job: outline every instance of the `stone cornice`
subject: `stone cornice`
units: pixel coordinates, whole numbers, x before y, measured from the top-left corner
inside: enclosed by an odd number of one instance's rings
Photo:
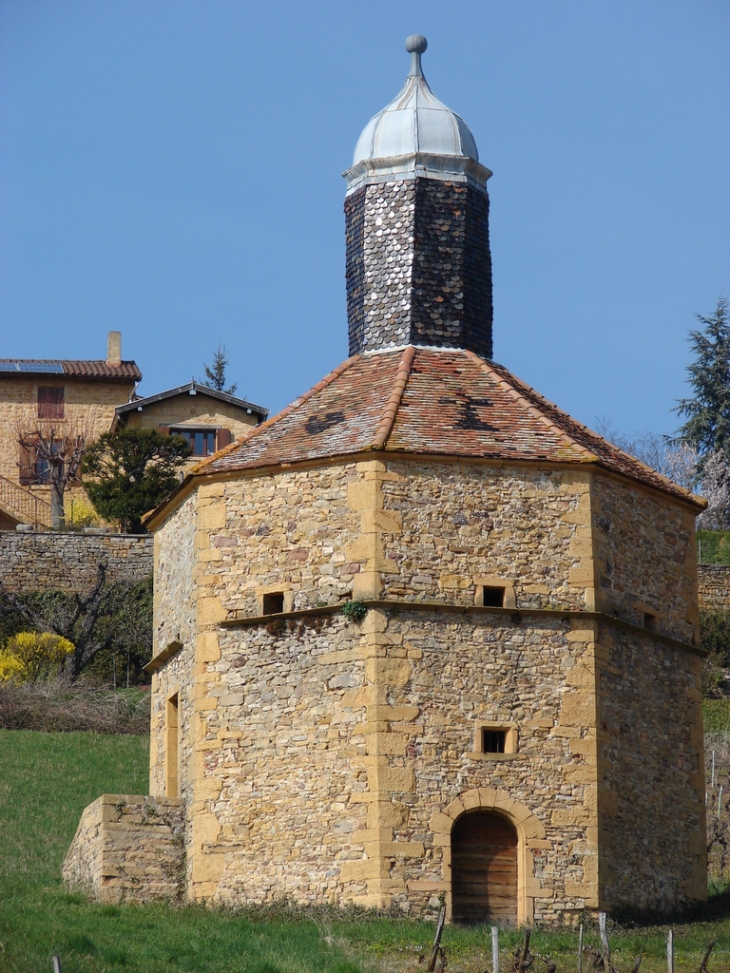
[[[603,612],[573,610],[569,609],[505,608],[448,604],[437,602],[413,602],[397,599],[361,599],[369,609],[379,609],[387,611],[437,613],[452,615],[483,616],[493,616],[509,618],[514,624],[520,624],[524,618],[554,618],[592,622],[614,627],[633,635],[638,635],[680,651],[686,651],[704,658],[708,653],[700,647],[664,634],[655,632]],[[267,615],[230,617],[220,622],[219,626],[225,628],[247,627],[303,618],[309,616],[335,614],[341,611],[341,604],[336,604]]]

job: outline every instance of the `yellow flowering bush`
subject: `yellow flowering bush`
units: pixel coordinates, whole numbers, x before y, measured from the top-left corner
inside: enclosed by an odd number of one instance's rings
[[[0,653],[0,683],[12,680],[16,682],[35,682],[39,679],[55,674],[67,656],[74,651],[74,645],[68,640],[52,633],[22,632],[9,638]]]

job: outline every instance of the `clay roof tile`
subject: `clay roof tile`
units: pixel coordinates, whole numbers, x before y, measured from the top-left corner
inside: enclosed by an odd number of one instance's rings
[[[467,351],[412,347],[351,357],[291,405],[194,469],[196,473],[232,472],[356,454],[372,450],[406,454],[553,463],[594,464],[699,505],[698,499],[579,423],[498,364]]]

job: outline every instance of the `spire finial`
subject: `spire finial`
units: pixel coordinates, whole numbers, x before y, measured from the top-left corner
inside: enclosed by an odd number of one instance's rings
[[[413,34],[408,37],[405,42],[405,48],[411,55],[411,64],[409,76],[423,77],[421,65],[421,56],[426,50],[428,45],[425,36],[418,34]]]

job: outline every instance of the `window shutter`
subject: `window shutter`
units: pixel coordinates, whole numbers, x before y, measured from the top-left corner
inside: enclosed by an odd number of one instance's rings
[[[19,459],[18,463],[19,469],[19,483],[25,485],[34,483],[34,452],[26,446],[19,444]]]
[[[59,419],[64,418],[65,390],[64,387],[50,386],[38,386],[37,410],[38,418],[53,419]]]
[[[232,438],[231,430],[226,428],[220,428],[217,433],[217,449],[221,449],[231,444]]]

